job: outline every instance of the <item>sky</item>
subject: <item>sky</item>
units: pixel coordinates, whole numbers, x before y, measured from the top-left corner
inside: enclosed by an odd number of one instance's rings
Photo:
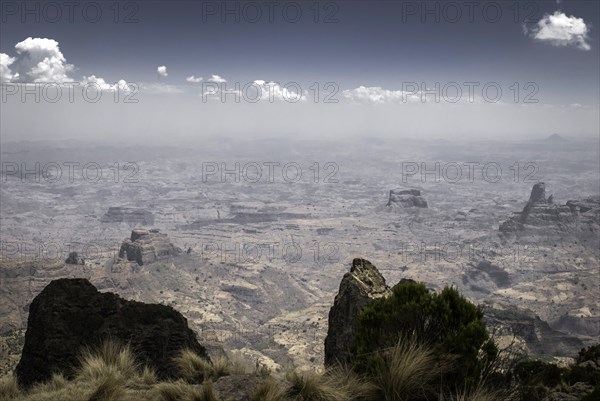
[[[518,138],[541,137],[556,133],[567,136],[598,136],[600,93],[600,1],[405,1],[401,0],[337,1],[91,1],[53,2],[0,0],[1,140],[6,141],[41,139],[90,138],[113,140],[183,141],[217,135],[256,137],[321,137],[342,138],[356,135],[446,138]]]

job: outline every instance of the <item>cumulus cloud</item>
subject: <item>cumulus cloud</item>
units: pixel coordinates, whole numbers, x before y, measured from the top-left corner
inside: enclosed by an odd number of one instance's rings
[[[227,82],[226,80],[218,75],[212,75],[210,79],[209,78],[209,82],[219,83],[223,83]]]
[[[111,84],[107,83],[104,79],[100,77],[96,77],[94,74],[88,77],[84,76],[81,84],[85,85],[92,84],[99,90],[106,91],[114,91],[118,90],[122,92],[130,92],[132,89],[128,83],[124,80],[119,80],[116,84]]]
[[[262,91],[262,100],[272,99],[283,100],[291,102],[295,102],[299,100],[304,101],[306,100],[306,96],[299,91],[294,91],[293,87],[287,88],[288,87],[283,87],[279,84],[273,81],[267,82],[263,80],[257,80],[253,83],[260,87]]]
[[[12,80],[13,76],[10,66],[14,63],[15,59],[14,57],[10,57],[9,55],[4,53],[0,53],[0,82],[9,82]]]
[[[116,83],[112,84],[107,83],[104,79],[95,75],[85,76],[79,81],[70,77],[68,73],[74,70],[74,66],[67,62],[59,47],[59,43],[53,39],[43,38],[29,38],[15,44],[16,56],[12,57],[7,54],[0,53],[0,81],[4,83],[11,83],[27,85],[41,83],[63,84],[76,82],[82,85],[94,84],[98,90],[107,91],[114,91],[119,90],[127,93],[132,91],[132,87],[124,80],[120,80]]]
[[[164,66],[158,66],[157,68],[157,72],[160,77],[167,77],[168,75],[167,71],[167,67],[163,65]]]
[[[307,100],[306,94],[302,92],[300,88],[288,87],[282,87],[279,83],[272,81],[267,82],[264,80],[254,80],[251,84],[247,85],[242,89],[239,83],[237,87],[241,90],[237,90],[228,87],[226,97],[231,99],[234,94],[240,98],[250,102],[267,101],[271,102],[278,101],[285,101],[290,103],[294,103]],[[220,85],[207,85],[206,90],[201,95],[208,99],[219,99],[224,95],[219,91],[223,89],[220,84],[226,82],[224,79],[218,80],[213,80],[214,77],[221,78],[218,76],[213,75],[209,82]]]
[[[361,86],[357,88],[341,91],[344,98],[354,102],[365,103],[372,103],[379,104],[399,102],[420,101],[421,99],[419,92],[408,92],[400,90],[388,90],[381,87],[369,87]]]
[[[529,30],[525,28],[528,33],[536,40],[549,43],[554,46],[573,46],[586,51],[592,49],[588,42],[588,33],[589,29],[585,22],[582,18],[577,18],[573,16],[568,16],[562,12],[557,11],[552,15],[546,14],[534,27]]]
[[[193,75],[186,78],[186,81],[192,83],[198,83],[202,81],[204,79],[201,77],[196,77]]]
[[[52,39],[44,38],[35,38],[29,37],[15,45],[17,56],[13,58],[6,55],[2,57],[1,65],[2,75],[3,79],[9,78],[11,82],[26,83],[61,83],[74,81],[67,74],[73,70],[73,65],[67,63],[65,58],[60,50],[58,42]],[[15,72],[12,74],[6,67],[11,64]]]

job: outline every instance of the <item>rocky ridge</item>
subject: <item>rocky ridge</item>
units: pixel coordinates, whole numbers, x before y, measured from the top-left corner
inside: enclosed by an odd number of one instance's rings
[[[499,226],[499,230],[505,233],[525,232],[549,234],[553,232],[576,232],[584,231],[589,237],[590,233],[598,235],[600,222],[600,197],[592,197],[582,200],[569,200],[563,205],[555,204],[552,195],[546,197],[546,186],[544,182],[539,182],[533,186],[529,200],[521,212],[515,212],[513,216]]]

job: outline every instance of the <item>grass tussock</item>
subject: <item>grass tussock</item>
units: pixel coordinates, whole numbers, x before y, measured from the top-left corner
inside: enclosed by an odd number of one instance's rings
[[[499,391],[494,391],[487,389],[483,387],[478,387],[473,391],[469,392],[467,391],[461,392],[456,395],[452,397],[446,398],[440,395],[440,401],[494,401],[503,400],[508,401],[513,398],[508,394],[503,393]]]
[[[129,346],[124,346],[112,341],[105,342],[95,351],[87,349],[83,351],[80,360],[81,366],[77,373],[77,377],[83,380],[100,380],[112,375],[116,376],[129,377],[135,376],[138,372],[139,365],[136,363],[134,355]]]
[[[255,389],[251,395],[250,400],[253,401],[286,401],[286,390],[284,386],[280,383],[273,379],[269,379],[259,384]]]
[[[173,359],[181,375],[186,382],[198,384],[203,382],[208,379],[214,379],[231,374],[231,369],[228,360],[225,356],[216,357],[211,362],[201,357],[191,350],[182,350],[178,356]]]
[[[447,367],[440,363],[431,349],[410,340],[401,340],[392,348],[382,353],[376,362],[374,381],[381,401],[403,401],[426,398],[430,394],[436,392],[433,384]]]
[[[92,393],[89,397],[87,401],[113,401],[122,400],[125,396],[125,390],[123,387],[123,383],[118,379],[114,376],[110,375],[103,378],[100,382],[97,388]]]
[[[200,386],[196,386],[180,381],[176,382],[168,382],[158,383],[153,390],[153,396],[152,400],[163,401],[220,401],[214,392],[213,386],[211,381],[207,381]]]
[[[231,369],[228,358],[225,356],[220,356],[212,359],[212,369],[210,377],[217,378],[230,375],[231,373]]]
[[[0,378],[0,401],[7,401],[12,400],[18,397],[21,393],[18,383],[15,377],[11,375]]]
[[[368,399],[375,395],[376,387],[365,379],[354,373],[350,369],[340,368],[334,368],[326,371],[322,374],[310,371],[306,372],[291,371],[287,373],[286,378],[289,384],[286,394],[290,399],[300,401],[308,400],[319,401],[348,401]]]
[[[177,381],[160,382],[152,369],[137,363],[129,347],[107,342],[94,351],[88,349],[82,353],[79,366],[72,381],[56,373],[47,383],[41,383],[26,391],[20,389],[14,377],[6,377],[0,380],[0,401],[187,401],[220,401],[213,387],[213,381],[234,371],[233,363],[225,357],[217,358],[210,362],[188,350],[183,351],[173,359],[183,378]],[[425,347],[411,342],[401,341],[395,347],[380,354],[372,374],[362,376],[349,367],[341,366],[329,369],[322,373],[311,371],[289,371],[284,378],[246,373],[256,381],[256,387],[247,389],[248,399],[252,401],[416,401],[486,401],[509,400],[506,396],[480,388],[450,396],[440,394],[433,384],[444,368],[433,353]]]
[[[27,391],[22,392],[10,398],[11,401],[131,401],[143,399],[151,399],[146,396],[150,387],[156,383],[156,375],[147,367],[141,368],[137,363],[129,346],[123,346],[109,340],[95,350],[88,349],[83,351],[79,359],[80,365],[75,372],[75,376],[72,380],[68,380],[59,374],[55,374],[49,381],[35,385]]]

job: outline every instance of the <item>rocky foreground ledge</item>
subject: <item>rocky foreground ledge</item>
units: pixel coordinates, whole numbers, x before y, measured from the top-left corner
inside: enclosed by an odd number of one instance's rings
[[[114,293],[100,293],[87,279],[58,279],[50,283],[31,303],[24,346],[21,359],[15,372],[20,384],[25,387],[49,380],[54,373],[60,373],[69,378],[73,376],[73,368],[78,366],[78,358],[83,349],[97,347],[105,340],[110,339],[124,343],[130,343],[140,362],[153,368],[160,379],[176,379],[177,371],[172,364],[172,358],[184,349],[190,349],[200,356],[208,360],[207,350],[198,342],[194,333],[188,326],[187,320],[178,312],[169,306],[124,300]]]

